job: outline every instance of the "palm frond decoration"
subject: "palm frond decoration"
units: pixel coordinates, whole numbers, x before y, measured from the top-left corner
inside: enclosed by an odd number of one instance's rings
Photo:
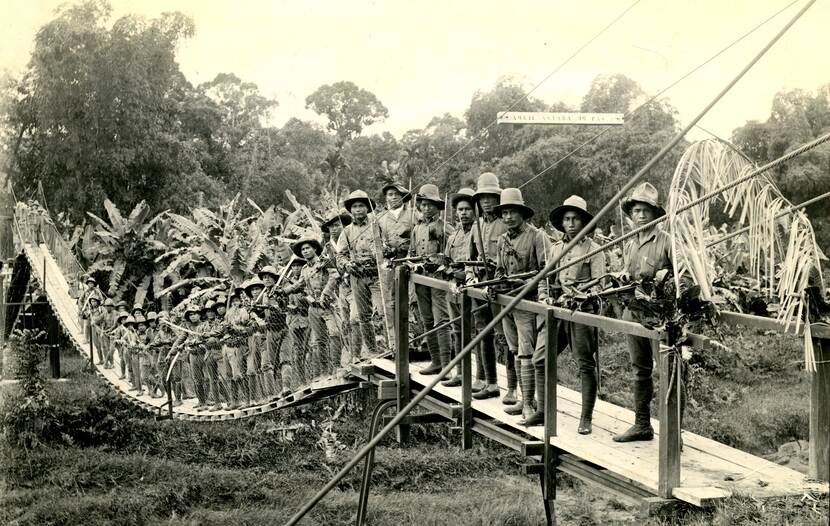
[[[709,139],[693,143],[683,154],[673,176],[667,207],[667,224],[671,235],[676,287],[679,292],[681,279],[689,278],[700,287],[701,298],[710,301],[716,300],[713,290],[713,282],[717,273],[714,247],[707,249],[706,245],[713,237],[710,226],[711,213],[719,206],[739,227],[748,226],[744,244],[746,273],[754,280],[756,288],[777,306],[777,319],[788,329],[795,320],[795,331],[799,329],[806,311],[805,290],[814,274],[818,276],[817,283],[822,284],[820,263],[821,253],[816,243],[812,225],[803,211],[776,217],[792,205],[765,174],[754,177],[679,215],[677,210],[704,195],[728,184],[756,169],[755,165],[723,141]],[[805,365],[808,370],[816,370],[808,331],[805,331]]]

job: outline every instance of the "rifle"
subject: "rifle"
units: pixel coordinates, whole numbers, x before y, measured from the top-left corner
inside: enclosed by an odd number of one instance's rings
[[[535,276],[537,272],[535,271],[529,271],[527,272],[521,273],[494,279],[486,280],[470,284],[466,284],[458,287],[459,291],[468,288],[475,288],[486,287],[496,285],[509,284],[518,281],[522,281],[528,278]]]

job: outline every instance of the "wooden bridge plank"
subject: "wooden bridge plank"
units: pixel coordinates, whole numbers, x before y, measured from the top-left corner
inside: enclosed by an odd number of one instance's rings
[[[686,447],[681,456],[681,485],[677,498],[693,503],[706,503],[734,492],[760,497],[802,494],[806,491],[827,492],[827,485],[806,482],[804,476],[797,472],[689,432],[683,432]],[[576,433],[580,412],[580,393],[560,386],[558,401],[559,436],[552,439],[552,444],[590,462],[602,466],[639,484],[652,493],[657,493],[658,441],[619,444],[611,440],[613,435],[625,430],[633,421],[633,412],[606,402],[598,401],[594,417],[594,434],[585,437]],[[520,432],[543,440],[543,427],[526,428],[518,425],[519,418],[505,414],[499,398],[473,402],[473,409],[508,425]],[[413,383],[424,385],[433,379],[418,372],[427,364],[414,362],[411,366]],[[460,389],[443,387],[439,385],[434,392],[453,400],[460,399]],[[390,360],[378,359],[372,362],[378,368],[393,374],[394,366]],[[497,370],[502,378],[506,372],[500,364]],[[758,485],[761,479],[767,486]]]

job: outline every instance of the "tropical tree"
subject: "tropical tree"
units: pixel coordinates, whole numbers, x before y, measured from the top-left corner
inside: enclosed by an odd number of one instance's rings
[[[104,205],[108,221],[90,212],[86,212],[91,221],[86,228],[81,246],[81,255],[89,263],[88,271],[99,277],[106,276],[101,282],[107,284],[107,294],[112,297],[127,299],[132,298],[135,303],[143,303],[149,296],[158,294],[163,287],[163,277],[154,259],[167,250],[166,211],[150,218],[150,208],[144,200],[138,203],[127,217],[123,216],[117,206],[106,198]]]

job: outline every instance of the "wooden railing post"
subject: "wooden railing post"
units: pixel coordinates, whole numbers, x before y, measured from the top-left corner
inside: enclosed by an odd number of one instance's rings
[[[675,352],[661,352],[661,339],[652,340],[653,348],[653,355],[658,358],[659,368],[659,440],[659,460],[658,495],[663,498],[671,498],[673,489],[679,485],[680,479],[680,430],[678,388],[681,378],[679,349]],[[672,337],[667,336],[665,344],[671,347],[674,343]]]
[[[396,268],[395,291],[395,322],[396,354],[395,358],[396,366],[397,392],[397,411],[401,411],[410,401],[409,342],[409,268],[405,265],[400,265]],[[399,444],[403,444],[408,440],[410,433],[410,424],[400,423],[396,430],[396,438]]]
[[[471,353],[467,353],[461,361],[462,387],[462,449],[470,449],[472,446],[472,409],[471,405],[472,401],[472,370]],[[471,339],[472,329],[472,304],[471,299],[465,292],[460,295],[461,307],[461,332],[460,336],[461,340],[459,348],[463,349],[468,345]]]
[[[545,389],[543,462],[544,466],[543,497],[552,507],[556,494],[555,482],[556,460],[551,443],[551,438],[557,435],[557,412],[558,356],[556,332],[557,323],[553,309],[548,309],[545,318],[546,335],[545,348]]]
[[[809,478],[827,482],[830,474],[830,340],[815,338],[813,342],[817,371],[811,374],[810,425],[809,460]]]

